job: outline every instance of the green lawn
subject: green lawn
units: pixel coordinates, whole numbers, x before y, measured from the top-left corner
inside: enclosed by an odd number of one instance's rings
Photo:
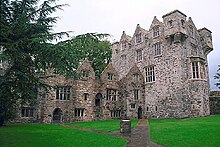
[[[84,128],[88,128],[90,129],[102,131],[107,132],[115,131],[120,130],[120,120],[99,120],[99,121],[83,122],[73,122],[68,124],[68,125],[80,127]],[[136,126],[138,122],[138,120],[131,120],[131,126],[132,128]]]
[[[37,124],[18,124],[16,125],[9,125],[5,127],[0,127],[0,146],[9,146],[30,147],[34,146],[38,147],[38,146],[42,147],[43,146],[47,147],[51,146],[52,147],[57,146],[68,147],[66,146],[77,147],[121,147],[125,146],[126,142],[126,140],[122,138],[119,138],[111,136],[100,134],[77,130],[60,126],[55,125]]]
[[[174,120],[150,120],[149,119],[151,140],[157,143],[170,147],[220,147],[220,115],[216,115],[214,116],[205,117],[199,118],[188,119]]]

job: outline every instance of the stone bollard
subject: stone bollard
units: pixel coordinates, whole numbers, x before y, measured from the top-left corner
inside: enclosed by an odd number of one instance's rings
[[[129,120],[121,120],[120,125],[120,133],[131,133],[131,121]]]

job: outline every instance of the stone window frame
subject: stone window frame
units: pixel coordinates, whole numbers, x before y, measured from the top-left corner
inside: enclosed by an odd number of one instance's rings
[[[150,107],[148,105],[146,108],[147,113],[148,112],[150,111]]]
[[[153,38],[159,37],[160,35],[160,26],[158,25],[156,26],[154,26],[153,29]]]
[[[155,72],[155,67],[157,66],[153,65],[149,65],[151,66],[146,66],[145,69],[145,82],[147,83],[151,83],[156,81]]]
[[[200,78],[199,69],[199,62],[197,61],[193,61],[192,64],[192,78],[195,79],[199,79]]]
[[[205,59],[198,57],[193,57],[193,56],[189,58],[189,62],[188,62],[190,66],[191,77],[189,78],[192,80],[202,80],[207,81],[207,65]]]
[[[192,61],[191,64],[192,78],[193,79],[206,79],[206,74],[205,63],[201,61]]]
[[[155,42],[153,46],[154,48],[154,55],[156,56],[160,56],[162,54],[161,43],[162,42],[156,42],[156,44]]]
[[[197,104],[191,104],[191,109],[193,110],[197,110],[197,106],[198,108]]]
[[[120,118],[121,116],[121,110],[110,110],[110,117],[113,118]]]
[[[57,86],[56,93],[56,97],[55,95],[56,100],[65,100],[63,101],[67,100],[70,100],[71,94],[71,86]]]
[[[131,109],[136,109],[136,104],[135,103],[131,103],[130,106]]]
[[[184,29],[185,27],[185,20],[181,19],[181,25]]]
[[[126,60],[126,54],[122,54],[120,57],[121,60],[124,61]]]
[[[157,113],[158,109],[158,106],[156,104],[155,106],[155,110]]]
[[[140,74],[136,73],[134,73],[133,76],[133,80],[134,82],[138,82],[140,79]]]
[[[82,70],[81,73],[81,79],[87,80],[89,77],[89,71],[85,70]]]
[[[106,88],[106,100],[111,101],[117,101],[117,90],[116,89],[112,89],[108,88],[107,90]]]
[[[86,92],[87,93],[83,93],[83,95],[84,101],[88,101],[87,100],[89,96],[90,95]]]
[[[21,117],[26,117],[27,118],[34,117],[35,113],[35,109],[31,107],[22,107],[21,110]]]
[[[136,61],[139,62],[143,60],[143,49],[140,49],[136,50]]]
[[[114,76],[114,74],[109,72],[107,74],[107,79],[111,81],[113,80]]]
[[[75,108],[74,111],[74,116],[77,117],[84,117],[85,113],[85,108]]]
[[[121,50],[127,49],[128,47],[128,43],[125,41],[121,43]]]
[[[140,89],[134,89],[133,92],[134,100],[139,100],[140,98]]]
[[[169,28],[173,28],[173,23],[174,21],[173,20],[169,20],[168,22],[168,26]]]
[[[137,33],[135,36],[135,44],[139,44],[142,43],[142,33]]]

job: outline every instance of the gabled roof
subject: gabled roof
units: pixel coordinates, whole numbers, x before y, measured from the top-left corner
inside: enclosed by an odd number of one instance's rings
[[[161,26],[163,23],[158,20],[156,16],[154,16],[153,20],[150,26],[150,30],[151,29],[155,26],[159,26],[157,25]]]
[[[89,72],[89,76],[93,79],[95,79],[95,74],[94,69],[93,69],[91,64],[89,60],[87,59],[85,59],[79,66],[77,69],[77,72],[80,73],[82,71],[88,71]]]
[[[107,78],[107,73],[111,73],[114,74],[115,78],[116,76],[116,80],[118,80],[118,76],[119,77],[117,72],[113,66],[112,63],[109,63],[106,67],[102,72],[101,75],[101,79],[103,80],[107,80],[106,76]]]
[[[187,23],[188,21],[188,25],[190,25],[197,29],[191,17],[189,17]]]
[[[139,74],[141,78],[141,81],[142,79],[144,83],[144,78],[142,74],[137,65],[138,64],[134,64],[134,65],[129,71],[125,77],[124,77],[119,81],[126,81],[126,79],[131,79],[129,77],[133,76],[135,74]]]
[[[141,25],[137,24],[135,31],[133,36],[134,36],[139,33],[143,33],[146,34],[148,32],[146,30],[139,26]]]
[[[210,33],[212,33],[210,30],[205,27],[202,28],[197,31],[201,32],[199,31],[204,31],[204,30]]]
[[[127,41],[128,43],[131,39],[131,38],[128,34],[127,36],[124,30],[121,36],[120,42]]]

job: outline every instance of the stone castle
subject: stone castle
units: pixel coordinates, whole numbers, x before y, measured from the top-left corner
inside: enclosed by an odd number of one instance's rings
[[[76,71],[82,76],[78,79],[72,79],[57,75],[48,79],[47,83],[58,87],[59,88],[45,92],[39,92],[39,99],[37,107],[21,107],[18,116],[18,121],[39,121],[45,123],[79,121],[89,121],[101,119],[130,118],[181,118],[205,116],[210,115],[209,100],[209,84],[207,56],[209,52],[213,50],[211,31],[205,28],[197,29],[190,17],[187,19],[186,15],[179,11],[175,10],[163,16],[163,22],[159,21],[155,16],[148,31],[144,29],[138,24],[132,37],[123,32],[120,41],[112,44],[112,62],[104,69],[99,80],[95,78],[95,73],[88,60],[84,60]]]

